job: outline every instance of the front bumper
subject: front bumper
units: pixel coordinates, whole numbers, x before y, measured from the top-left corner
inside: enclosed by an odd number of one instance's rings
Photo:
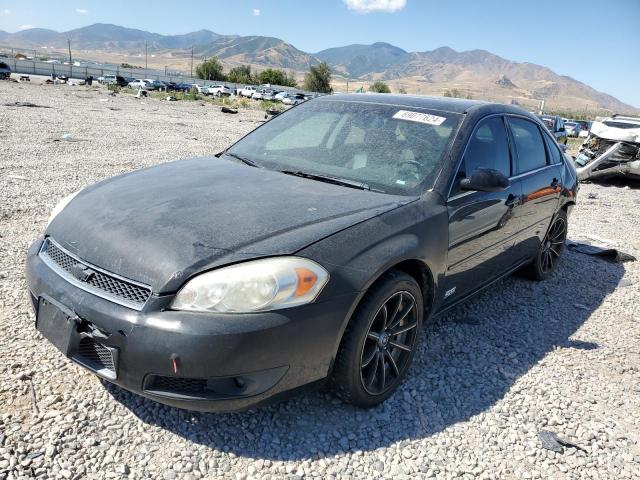
[[[331,300],[278,311],[249,314],[207,314],[167,310],[173,296],[153,296],[140,312],[96,296],[68,282],[51,269],[38,255],[42,243],[39,239],[29,250],[26,266],[27,281],[36,313],[40,302],[47,304],[49,309],[63,310],[65,319],[75,317],[69,328],[70,339],[54,342],[67,356],[108,380],[128,390],[168,405],[199,411],[232,411],[245,409],[276,398],[280,399],[293,390],[326,378],[331,367],[345,321],[356,298],[356,293],[339,296]],[[113,371],[99,370],[90,362],[83,361],[81,343],[92,342],[102,349],[113,353]],[[47,333],[47,322],[53,322],[50,314],[37,317],[38,329]]]

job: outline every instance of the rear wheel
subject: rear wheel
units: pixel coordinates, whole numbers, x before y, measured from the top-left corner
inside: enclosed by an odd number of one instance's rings
[[[346,330],[337,356],[331,381],[333,388],[337,395],[347,402],[360,407],[368,408],[377,405],[389,397],[402,381],[412,361],[423,319],[422,293],[415,279],[405,273],[393,271],[387,274],[373,286],[363,299],[352,317]]]
[[[536,257],[530,265],[525,269],[525,273],[532,279],[541,281],[550,277],[557,267],[564,245],[567,236],[568,224],[567,215],[564,210],[560,210],[554,217],[544,238],[539,247]]]

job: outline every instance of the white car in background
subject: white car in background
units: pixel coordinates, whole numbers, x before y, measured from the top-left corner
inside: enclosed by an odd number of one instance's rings
[[[282,102],[283,100],[290,92],[284,91],[277,93],[274,98],[275,101]]]
[[[240,90],[239,94],[242,96],[251,98],[257,91],[256,87],[252,86],[245,86]]]
[[[144,89],[148,87],[152,82],[148,80],[142,79],[137,79],[133,81],[128,83],[128,86],[133,89],[140,89],[138,88]]]
[[[232,91],[228,86],[224,85],[215,85],[207,88],[207,92],[209,95],[222,96],[231,96],[232,92]]]
[[[206,87],[196,83],[194,83],[193,85],[192,83],[192,88],[195,88],[199,94],[207,94],[208,87]]]

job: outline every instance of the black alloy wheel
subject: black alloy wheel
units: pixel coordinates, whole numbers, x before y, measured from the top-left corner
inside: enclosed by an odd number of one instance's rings
[[[360,361],[360,371],[361,379],[364,389],[372,395],[380,395],[397,382],[408,363],[415,345],[416,335],[418,328],[418,318],[416,302],[412,294],[406,291],[401,291],[395,293],[388,298],[373,318],[362,349]]]
[[[337,395],[347,402],[365,408],[373,407],[388,398],[401,383],[408,370],[417,346],[424,313],[422,290],[414,278],[404,272],[392,271],[382,276],[369,290],[360,303],[353,315],[345,331],[335,362],[331,378],[331,384]]]
[[[541,260],[541,268],[544,273],[551,273],[556,267],[566,239],[567,229],[567,223],[565,218],[559,216],[554,219],[541,245],[540,254]]]
[[[531,278],[535,280],[544,280],[550,277],[557,267],[563,250],[567,235],[568,227],[568,222],[565,210],[560,210],[553,218],[545,236],[539,247],[536,257],[530,265],[525,269],[525,273]]]

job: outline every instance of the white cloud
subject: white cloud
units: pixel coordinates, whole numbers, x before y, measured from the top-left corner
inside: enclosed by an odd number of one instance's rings
[[[11,15],[12,11],[9,9],[4,9],[1,11],[1,15],[3,16],[7,16]]]
[[[23,30],[35,28],[34,25],[28,24],[23,24],[18,27],[18,30]]]
[[[375,12],[392,13],[403,9],[406,5],[406,0],[343,0],[349,10],[359,13],[368,13]]]
[[[252,11],[252,15],[255,16],[260,16],[261,14],[261,10],[259,9],[253,9]]]
[[[88,10],[86,9],[80,8],[76,8],[75,11],[79,14],[83,14],[83,15],[88,13]]]

